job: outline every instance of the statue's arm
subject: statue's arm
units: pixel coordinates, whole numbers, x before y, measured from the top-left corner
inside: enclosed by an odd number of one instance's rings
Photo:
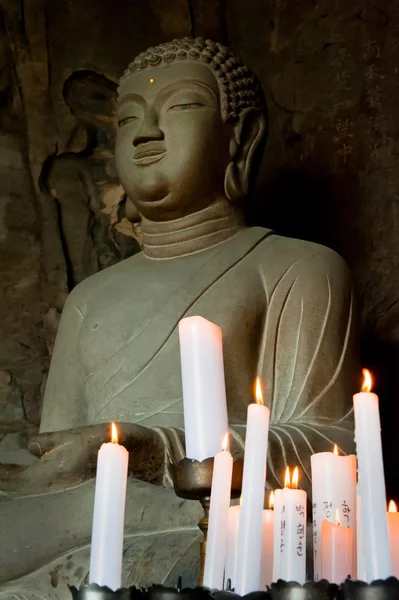
[[[351,276],[345,263],[337,254],[323,247],[319,254],[307,256],[290,266],[272,289],[267,289],[268,312],[263,333],[262,346],[264,350],[259,358],[258,372],[263,378],[267,403],[271,408],[267,480],[272,487],[282,487],[285,466],[299,466],[302,476],[302,486],[310,490],[310,454],[321,451],[331,451],[335,442],[343,452],[353,452],[354,446],[352,407],[352,394],[358,389],[360,378],[356,306]],[[245,433],[238,431],[233,434],[238,445]]]
[[[82,311],[76,300],[76,294],[72,292],[65,303],[55,343],[43,402],[40,432],[46,432],[70,429],[87,424],[87,405],[84,393],[84,376],[79,355],[78,343],[79,335],[83,319]]]

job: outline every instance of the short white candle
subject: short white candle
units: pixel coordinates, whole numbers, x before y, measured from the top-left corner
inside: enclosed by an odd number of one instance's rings
[[[388,511],[388,526],[389,532],[390,548],[392,567],[392,575],[399,579],[399,514],[397,511],[396,503],[391,500],[389,504]]]
[[[282,500],[282,489],[275,489],[274,492],[274,541],[273,564],[273,576],[272,578],[273,582],[277,582],[280,578],[280,571],[281,539],[281,522]]]
[[[363,369],[364,380],[362,392],[354,395],[355,436],[358,464],[358,479],[361,502],[361,523],[365,561],[366,581],[370,582],[377,579],[385,579],[392,575],[389,542],[386,503],[386,497],[381,438],[381,431],[378,396],[371,392],[371,377],[367,370]]]
[[[272,490],[269,497],[269,509],[263,510],[262,531],[262,542],[261,565],[260,585],[259,588],[262,591],[266,591],[266,587],[271,585],[273,578],[273,559],[274,537],[273,535],[274,531],[274,511],[272,508],[274,505],[274,494]]]
[[[179,323],[179,332],[183,396],[186,457],[200,461],[215,456],[220,450],[220,441],[228,430],[228,425],[221,328],[200,316],[183,318]]]
[[[235,592],[240,595],[244,595],[253,591],[259,591],[262,542],[262,526],[266,473],[266,466],[270,410],[264,406],[259,377],[256,383],[256,397],[257,403],[248,405],[242,490],[242,498],[238,540]]]
[[[129,453],[123,446],[119,445],[115,424],[112,422],[112,442],[103,444],[98,452],[91,548],[89,583],[96,583],[101,586],[107,586],[114,591],[121,587],[124,523],[125,503]]]
[[[332,452],[322,452],[311,455],[313,526],[313,547],[314,569],[314,580],[318,581],[321,577],[321,524],[324,519],[335,523],[336,510],[339,510],[341,517],[341,526],[350,527],[354,532],[356,528],[356,455],[339,456],[337,445]],[[354,577],[355,571],[352,560],[352,571],[346,574]]]
[[[327,520],[322,520],[321,533],[321,556],[322,560],[321,573],[321,579],[327,579],[330,583],[341,584],[353,571],[354,551],[353,547],[354,543],[354,530],[340,525],[338,509],[336,511],[336,523],[332,523]]]
[[[222,450],[215,455],[210,502],[206,557],[204,575],[204,586],[214,589],[223,589],[223,583],[228,531],[228,519],[231,491],[233,460],[231,453],[227,450],[228,444],[228,434],[226,433],[222,446]]]
[[[229,508],[228,528],[228,535],[226,557],[225,576],[224,583],[225,589],[228,585],[228,581],[230,580],[230,589],[234,589],[235,585],[237,550],[238,534],[240,514],[241,509],[240,505],[236,505]]]
[[[292,580],[304,585],[306,578],[306,525],[307,495],[305,491],[297,489],[298,481],[298,469],[296,466],[292,480],[292,489],[286,485],[282,491],[281,535],[280,558],[280,578],[288,582]]]

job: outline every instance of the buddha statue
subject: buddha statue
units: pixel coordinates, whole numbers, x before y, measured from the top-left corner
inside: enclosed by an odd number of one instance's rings
[[[87,576],[96,454],[99,446],[108,436],[109,421],[118,421],[122,442],[131,452],[126,514],[125,584],[175,581],[183,573],[186,583],[195,578],[200,508],[195,502],[184,502],[174,496],[168,462],[184,457],[182,393],[177,325],[184,316],[201,315],[222,328],[228,410],[233,453],[243,453],[247,404],[253,401],[253,383],[258,374],[265,384],[265,400],[271,411],[267,476],[268,487],[281,487],[285,464],[300,466],[303,487],[309,490],[310,454],[331,449],[336,442],[343,452],[353,451],[352,396],[358,382],[356,315],[351,277],[343,260],[330,249],[309,242],[281,237],[269,229],[246,226],[241,208],[250,201],[255,172],[266,142],[267,119],[262,91],[256,77],[223,45],[199,38],[183,38],[151,48],[137,57],[123,74],[118,91],[117,110],[119,126],[116,144],[116,163],[120,181],[134,209],[141,215],[143,239],[142,251],[84,280],[69,295],[63,312],[53,354],[43,406],[40,434],[31,440],[29,450],[39,458],[31,467],[4,467],[0,474],[5,511],[0,515],[2,580],[14,579],[3,587],[9,598],[19,598],[20,590],[34,590],[34,598],[68,599],[67,583],[79,585]]]

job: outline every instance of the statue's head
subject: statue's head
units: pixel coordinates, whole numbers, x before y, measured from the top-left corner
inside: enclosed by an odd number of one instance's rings
[[[231,203],[237,203],[249,194],[254,168],[266,141],[266,109],[260,84],[254,74],[246,67],[222,44],[199,38],[184,38],[162,44],[141,54],[131,63],[121,79],[118,95],[117,111],[119,126],[116,147],[116,163],[121,182],[131,200],[141,214],[152,220],[167,220],[181,217],[204,208],[220,197]]]

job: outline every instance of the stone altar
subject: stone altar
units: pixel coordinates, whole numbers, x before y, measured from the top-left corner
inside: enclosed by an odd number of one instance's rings
[[[151,49],[137,57],[124,74],[119,90],[116,159],[120,182],[142,217],[143,251],[81,282],[67,298],[56,343],[44,402],[40,435],[30,441],[30,451],[40,458],[32,467],[4,467],[0,472],[3,490],[1,580],[16,580],[0,589],[0,598],[68,598],[66,583],[81,584],[87,573],[96,451],[106,437],[109,420],[121,422],[122,441],[132,453],[127,507],[125,583],[175,581],[178,573],[193,574],[198,551],[198,506],[176,500],[171,487],[168,459],[184,456],[181,427],[183,423],[177,325],[182,316],[199,314],[217,323],[223,330],[228,410],[235,453],[243,451],[246,407],[251,400],[254,377],[259,374],[265,382],[267,403],[271,406],[270,452],[268,458],[268,485],[280,485],[285,464],[299,464],[306,488],[310,453],[338,444],[343,451],[353,449],[351,395],[358,385],[356,313],[350,276],[342,259],[328,248],[279,236],[267,229],[246,227],[241,212],[242,204],[250,201],[254,173],[266,138],[266,118],[262,92],[255,76],[223,46],[206,40],[185,38]]]

